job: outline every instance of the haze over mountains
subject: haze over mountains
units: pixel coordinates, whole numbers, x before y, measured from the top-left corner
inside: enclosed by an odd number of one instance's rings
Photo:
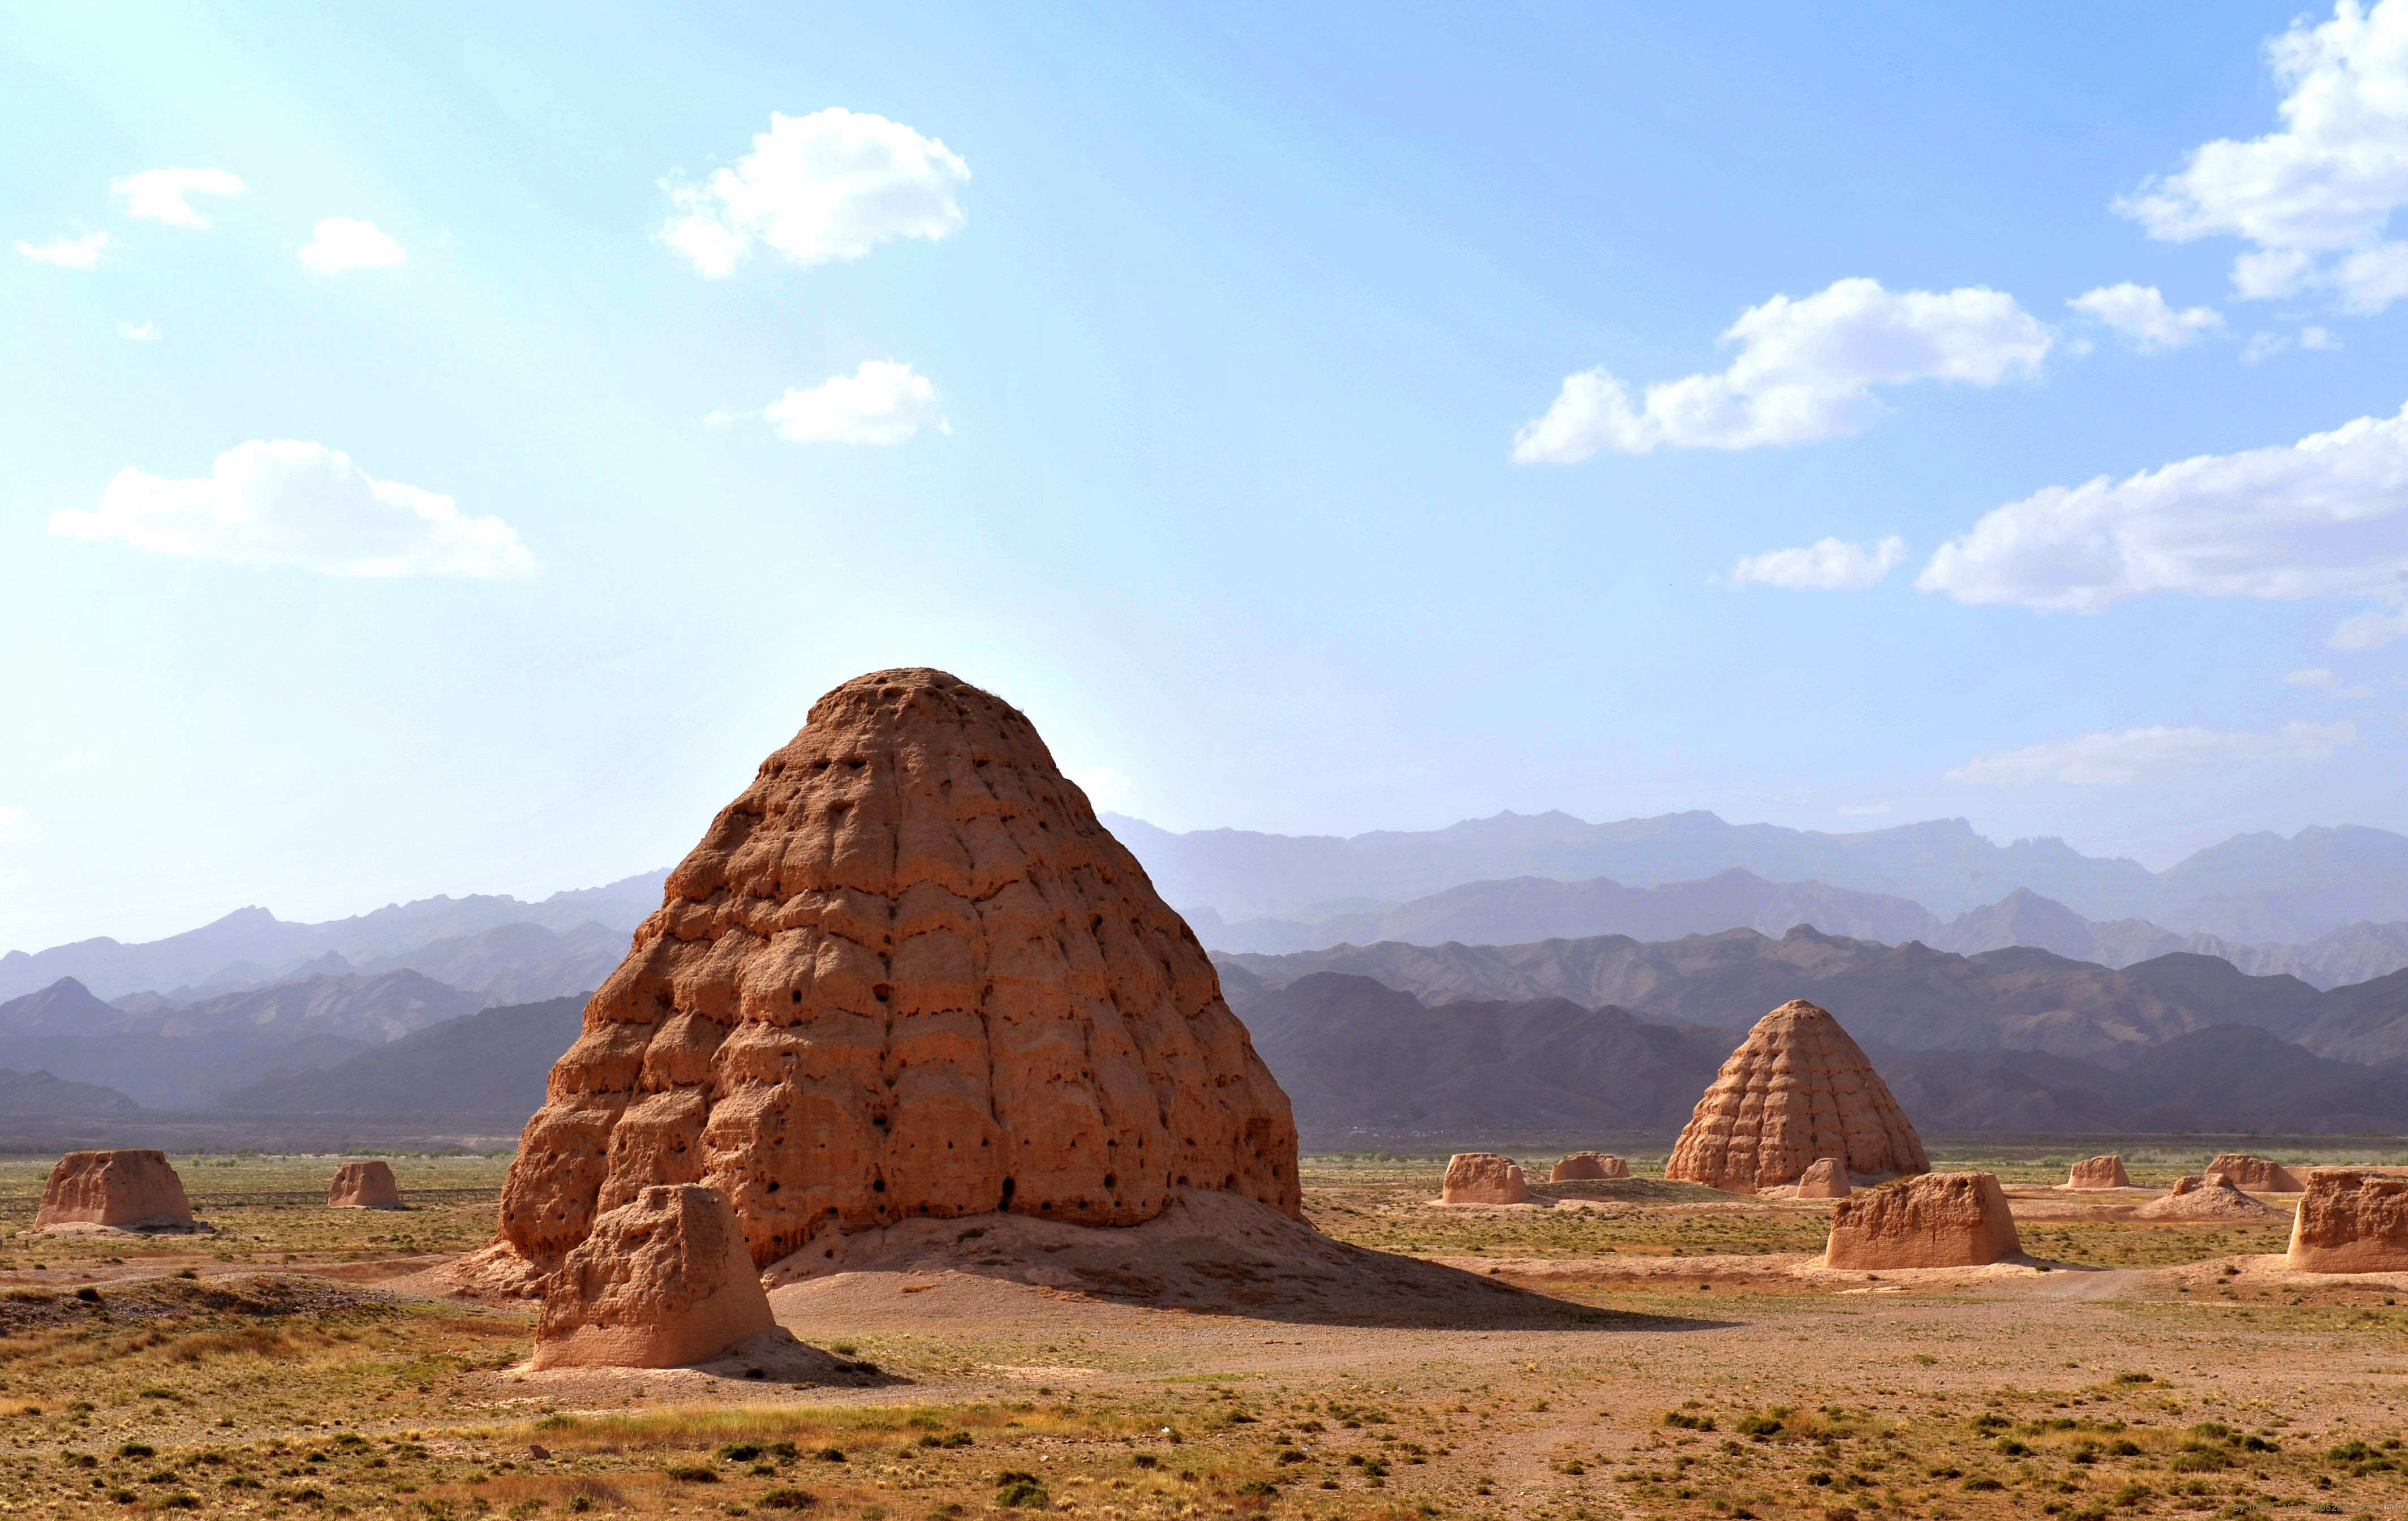
[[[1678,1127],[1742,1033],[1729,1025],[1678,1024],[1555,997],[1433,1003],[1369,977],[1320,970],[1281,985],[1231,978],[1231,1001],[1290,1096],[1307,1146],[1327,1147],[1547,1134],[1596,1141],[1620,1132],[1661,1136]],[[2342,1133],[2408,1130],[2408,1072],[2323,1057],[2249,1025],[2212,1025],[2158,1042],[2136,1041],[2081,1057],[2031,1050],[1899,1046],[1872,1037],[1860,1041],[1914,1122],[1926,1132],[2080,1135],[2186,1132]]]
[[[1535,878],[1579,882],[1601,878],[1637,888],[1701,882],[1736,868],[1773,883],[1810,883],[1905,899],[1942,918],[1952,918],[2026,888],[2096,922],[2143,919],[2179,934],[2204,933],[2241,942],[2303,943],[2357,922],[2408,922],[2408,837],[2362,826],[2310,827],[2288,839],[2269,833],[2238,836],[2155,873],[2130,860],[2086,857],[2057,839],[2023,839],[2002,846],[1978,836],[1963,818],[1832,835],[1770,825],[1730,825],[1711,812],[1697,811],[1594,825],[1561,812],[1498,815],[1426,832],[1380,831],[1348,838],[1283,836],[1226,829],[1176,834],[1116,814],[1106,821],[1144,864],[1166,898],[1185,911],[1207,908],[1224,921],[1263,917],[1316,923],[1336,913],[1382,910],[1469,883]]]
[[[1800,995],[1829,1006],[1882,1060],[1909,1112],[1936,1129],[2408,1128],[2408,839],[2363,828],[2241,838],[2157,874],[2042,840],[1993,846],[1956,821],[1843,836],[1726,824],[1707,813],[1592,826],[1564,815],[1506,815],[1436,831],[1316,839],[1216,831],[1176,836],[1125,818],[1114,825],[1216,954],[1229,996],[1316,1134],[1536,1124],[1556,1113],[1627,1130],[1674,1125],[1747,1023]],[[624,955],[629,931],[659,904],[665,871],[530,902],[496,896],[431,898],[326,924],[293,924],[250,908],[182,935],[133,946],[106,939],[0,957],[0,1115],[121,1111],[326,1115],[477,1111],[508,1125],[540,1098],[548,1067],[574,1035],[582,999]],[[2210,927],[2254,926],[2315,932],[2297,940],[2235,939]]]
[[[317,960],[322,970],[395,969],[407,962],[415,969],[493,963],[491,932],[532,926],[562,937],[562,945],[528,945],[523,930],[509,963],[514,967],[595,954],[595,928],[614,933],[619,941],[607,965],[624,953],[624,936],[660,905],[666,868],[595,888],[557,893],[536,903],[494,894],[423,899],[338,921],[304,925],[279,920],[266,908],[245,907],[202,927],[156,941],[126,944],[103,937],[30,953],[16,949],[0,955],[0,999],[10,998],[72,976],[103,999],[141,991],[227,989],[281,980]]]
[[[1315,923],[1254,918],[1229,925],[1207,908],[1190,914],[1200,939],[1214,950],[1278,954],[1340,945],[1384,942],[1498,944],[1603,935],[1662,940],[1742,927],[1776,937],[1798,926],[1892,944],[1916,941],[1963,954],[2023,944],[2115,968],[2181,951],[2217,956],[2252,974],[2291,974],[2322,988],[2362,981],[2408,966],[2408,924],[2353,923],[2301,945],[2238,943],[2200,932],[2180,936],[2142,919],[2096,924],[2026,888],[1944,922],[1907,899],[1809,882],[1773,883],[1736,867],[1705,881],[1634,889],[1606,879],[1575,883],[1531,878],[1467,884],[1380,911],[1339,913]]]

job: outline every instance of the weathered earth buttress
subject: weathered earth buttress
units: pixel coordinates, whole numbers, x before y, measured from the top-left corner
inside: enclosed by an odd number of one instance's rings
[[[631,953],[588,1004],[583,1034],[552,1069],[545,1106],[529,1122],[503,1194],[501,1236],[547,1271],[587,1237],[596,1217],[657,1184],[708,1184],[732,1205],[756,1266],[783,1258],[821,1233],[1002,1211],[1085,1225],[1131,1226],[1161,1213],[1182,1187],[1223,1189],[1298,1216],[1296,1133],[1287,1099],[1252,1048],[1200,944],[1058,768],[1028,719],[998,698],[937,670],[901,669],[866,675],[830,692],[669,876],[663,907],[637,929]]]

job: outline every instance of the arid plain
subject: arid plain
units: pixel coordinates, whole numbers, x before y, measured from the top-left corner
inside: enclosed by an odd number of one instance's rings
[[[883,1521],[1035,1509],[1095,1516],[1953,1516],[2402,1514],[2408,1473],[2398,1444],[2408,1382],[2408,1277],[2293,1275],[2280,1266],[2286,1223],[2136,1222],[2138,1192],[2086,1199],[2058,1191],[2071,1153],[1972,1154],[1939,1148],[1936,1168],[1985,1167],[2008,1184],[2029,1260],[1975,1270],[1842,1274],[1815,1270],[1828,1203],[1735,1198],[1659,1179],[1664,1157],[1632,1152],[1632,1180],[1544,1186],[1524,1207],[1439,1207],[1440,1159],[1309,1158],[1305,1219],[1336,1241],[1447,1264],[1520,1292],[1466,1296],[1455,1314],[1429,1299],[1307,1303],[1259,1284],[1184,1306],[1142,1273],[1047,1284],[1025,1264],[871,1267],[776,1290],[778,1321],[809,1346],[767,1369],[731,1359],[698,1370],[524,1371],[536,1314],[424,1293],[425,1270],[490,1241],[504,1158],[394,1158],[406,1211],[326,1210],[336,1157],[174,1157],[209,1236],[39,1237],[27,1229],[48,1161],[0,1163],[2,1504],[10,1514],[82,1516],[141,1511],[439,1517],[801,1513]],[[2157,1188],[2206,1159],[2184,1148],[2128,1149],[2135,1184]],[[2267,1148],[2289,1162],[2371,1163],[2399,1158],[2329,1144]]]

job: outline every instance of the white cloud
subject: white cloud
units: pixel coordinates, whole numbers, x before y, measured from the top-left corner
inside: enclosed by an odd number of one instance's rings
[[[2157,288],[2127,281],[2116,286],[2097,288],[2067,302],[2070,307],[2122,336],[2137,352],[2153,353],[2186,346],[2225,326],[2223,315],[2206,307],[2193,307],[2177,311],[2167,303]]]
[[[397,241],[367,220],[331,216],[315,224],[312,240],[299,249],[296,256],[304,266],[320,273],[333,273],[357,268],[389,266],[408,262],[408,252]]]
[[[15,243],[16,250],[22,257],[57,268],[88,269],[94,267],[117,244],[117,240],[106,232],[92,231],[75,238],[62,235],[39,245],[20,240]]]
[[[1760,584],[1800,590],[1857,591],[1874,586],[1906,559],[1906,547],[1902,538],[1893,536],[1870,545],[1852,543],[1828,537],[1810,546],[1777,550],[1740,558],[1732,570],[1732,581],[1742,584]]]
[[[2252,335],[2242,350],[2240,359],[2243,364],[2254,366],[2289,347],[2291,341],[2288,336],[2261,331]]]
[[[697,185],[663,181],[676,209],[657,235],[708,277],[725,277],[759,242],[803,266],[860,259],[882,242],[907,237],[939,239],[958,230],[967,221],[956,194],[971,176],[967,164],[939,141],[881,116],[831,108],[798,118],[773,112],[768,131],[754,136],[752,152]]]
[[[2362,418],[2292,444],[2225,455],[2201,455],[2115,481],[2103,476],[2075,487],[2056,486],[1989,511],[1966,533],[1942,543],[1916,581],[1917,587],[1965,602],[2093,612],[2142,594],[2165,592],[2283,599],[2351,595],[2394,603],[2408,592],[2408,407],[2394,418]],[[2396,636],[2398,622],[2387,613],[2349,620],[2334,637],[2338,648],[2366,648]]]
[[[1727,370],[1646,385],[1643,403],[1634,409],[1627,385],[1601,367],[1569,376],[1548,412],[1517,430],[1512,457],[1518,463],[1574,463],[1605,449],[1642,454],[1657,447],[1737,449],[1802,443],[1864,429],[1884,411],[1874,389],[1938,379],[1988,386],[2013,376],[2036,374],[2056,336],[2005,294],[1981,287],[1890,293],[1871,279],[1848,279],[1799,300],[1780,295],[1744,311],[1720,339],[1740,349]]]
[[[2340,747],[2358,741],[2355,725],[2342,722],[2330,724],[2291,723],[2269,734],[2217,732],[2200,726],[2136,728],[2119,733],[2098,733],[1979,756],[1946,773],[1948,781],[1981,784],[2017,785],[2054,782],[2077,784],[2112,784],[2221,766],[2271,762],[2313,762],[2329,759]]]
[[[2114,207],[2158,239],[2184,241],[2213,236],[2240,237],[2257,249],[2236,259],[2232,282],[2242,297],[2280,298],[2312,289],[2330,290],[2350,309],[2373,312],[2408,294],[2408,243],[2386,237],[2392,212],[2408,201],[2408,0],[2380,0],[2370,10],[2356,0],[2339,0],[2329,22],[2311,26],[2303,17],[2267,47],[2269,64],[2288,92],[2278,108],[2283,128],[2245,141],[2217,139],[2197,148],[2178,172],[2146,181]]]
[[[131,341],[157,341],[163,337],[164,334],[154,322],[147,320],[138,323],[122,320],[115,325],[120,337]]]
[[[2339,624],[2328,639],[2328,647],[2346,653],[2360,653],[2383,647],[2408,636],[2408,604],[2394,609],[2372,610],[2350,617]]]
[[[24,843],[31,840],[40,833],[25,809],[0,805],[0,844]]]
[[[810,389],[791,389],[761,412],[781,437],[791,441],[892,445],[907,442],[924,426],[951,434],[937,387],[907,364],[889,361],[865,362],[853,376],[836,376]]]
[[[195,229],[208,229],[211,223],[186,198],[194,194],[228,196],[245,194],[248,188],[244,181],[231,173],[218,168],[189,169],[178,167],[144,171],[112,181],[112,192],[123,199],[127,215]]]
[[[256,567],[289,566],[345,577],[448,576],[483,579],[531,576],[537,563],[515,531],[498,518],[463,515],[451,496],[370,477],[344,453],[313,442],[251,440],[220,455],[207,479],[166,480],[128,466],[108,482],[95,509],[60,509],[48,520],[52,533],[85,540],[122,539],[136,549],[171,555],[227,561]]]
[[[2299,337],[2299,344],[2303,350],[2317,351],[2337,351],[2341,345],[2329,330],[2320,326],[2307,326],[2302,329]]]
[[[2349,700],[2362,699],[2373,696],[2372,686],[2361,683],[2354,685],[2346,684],[2344,679],[2331,668],[2319,667],[2292,670],[2282,678],[2286,684],[2305,689],[2328,697]]]
[[[1096,768],[1069,773],[1070,779],[1085,792],[1093,807],[1099,812],[1116,811],[1128,800],[1135,789],[1131,780],[1111,768]]]

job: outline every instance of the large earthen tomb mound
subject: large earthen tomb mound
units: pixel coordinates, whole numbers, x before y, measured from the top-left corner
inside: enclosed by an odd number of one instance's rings
[[[1928,1171],[1928,1160],[1917,1133],[1862,1051],[1828,1012],[1805,1000],[1792,1000],[1762,1017],[1722,1067],[1675,1144],[1666,1177],[1745,1194],[1796,1183],[1819,1157],[1835,1158],[1856,1180],[1877,1180]]]
[[[2286,1266],[2299,1270],[2342,1273],[2408,1271],[2408,1177],[2350,1169],[2317,1169],[2308,1171],[2286,1253]]]
[[[1825,1262],[1831,1269],[1886,1270],[1982,1266],[2020,1254],[2020,1241],[2008,1201],[1995,1176],[1985,1171],[1917,1175],[1841,1199],[1835,1206]]]
[[[763,1268],[826,1237],[997,1211],[1088,1227],[1131,1227],[1157,1216],[1186,1190],[1221,1190],[1292,1218],[1301,1213],[1291,1107],[1222,997],[1217,976],[1198,941],[1058,768],[1028,719],[998,698],[939,671],[905,668],[861,677],[829,693],[669,876],[663,906],[637,930],[630,954],[588,1004],[583,1033],[551,1073],[547,1102],[528,1123],[502,1196],[500,1256],[523,1259],[520,1280],[555,1271],[606,1213],[660,1184],[709,1184],[733,1207],[751,1261]],[[487,1260],[487,1282],[507,1277],[507,1262]]]
[[[182,1182],[161,1151],[123,1149],[68,1153],[62,1157],[49,1175],[36,1216],[36,1229],[94,1227],[132,1230],[190,1230],[197,1228]]]

